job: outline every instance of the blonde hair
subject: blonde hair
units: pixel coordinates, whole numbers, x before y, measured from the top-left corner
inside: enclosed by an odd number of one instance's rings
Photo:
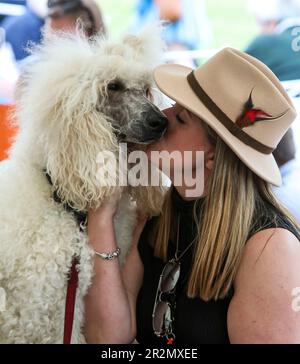
[[[209,181],[207,195],[204,199],[200,214],[196,215],[197,203],[194,208],[194,215],[198,228],[193,264],[188,284],[187,293],[189,297],[193,298],[198,296],[204,300],[218,299],[225,298],[233,284],[241,259],[244,247],[251,233],[253,234],[267,226],[264,220],[265,214],[265,205],[268,204],[288,219],[295,228],[300,231],[300,227],[288,211],[278,202],[271,189],[271,185],[256,176],[207,125],[203,123],[204,128],[209,139],[215,146],[214,169]],[[167,253],[169,237],[171,233],[171,219],[176,212],[172,211],[171,194],[171,189],[165,199],[162,213],[157,221],[154,243],[154,254],[164,260],[167,260]],[[274,223],[276,218],[274,214]]]

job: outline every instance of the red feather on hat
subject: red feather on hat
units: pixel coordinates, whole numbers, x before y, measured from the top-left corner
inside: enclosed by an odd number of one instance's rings
[[[235,124],[241,128],[247,127],[255,124],[256,122],[264,120],[272,120],[277,118],[280,116],[273,117],[262,110],[255,108],[252,100],[252,96],[253,88],[246,103],[242,114],[237,121]]]

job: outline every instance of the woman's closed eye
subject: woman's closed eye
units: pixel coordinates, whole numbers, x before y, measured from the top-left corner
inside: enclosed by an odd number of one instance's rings
[[[181,116],[179,115],[181,114],[176,114],[176,118],[179,123],[184,124],[185,124],[185,122]]]

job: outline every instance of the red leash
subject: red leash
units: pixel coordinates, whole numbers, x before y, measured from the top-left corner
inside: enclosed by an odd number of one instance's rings
[[[70,344],[71,342],[72,330],[73,326],[75,305],[76,297],[76,292],[78,284],[78,273],[76,269],[76,265],[79,264],[79,260],[77,257],[73,257],[71,270],[68,280],[65,309],[64,331],[64,335],[63,344]],[[58,193],[54,189],[53,194],[53,200],[57,203],[62,205],[65,210],[73,215],[77,222],[80,231],[84,231],[84,227],[87,222],[87,214],[84,212],[76,211],[72,206],[67,203],[62,203]],[[43,170],[48,181],[51,186],[53,186],[51,175],[46,171],[48,170]]]
[[[69,280],[68,278],[68,283],[66,299],[65,311],[64,334],[64,339],[63,343],[66,344],[70,344],[71,342],[72,331],[74,318],[74,314],[76,297],[76,292],[78,284],[78,273],[76,267],[77,264],[79,263],[77,258],[73,258],[71,270]]]

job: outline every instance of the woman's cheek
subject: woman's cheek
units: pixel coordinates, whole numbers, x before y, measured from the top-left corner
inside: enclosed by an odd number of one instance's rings
[[[154,152],[159,152],[163,150],[163,140],[159,140],[161,141],[155,142],[153,143],[146,148],[146,153],[149,159],[150,158],[151,160],[151,154]]]

